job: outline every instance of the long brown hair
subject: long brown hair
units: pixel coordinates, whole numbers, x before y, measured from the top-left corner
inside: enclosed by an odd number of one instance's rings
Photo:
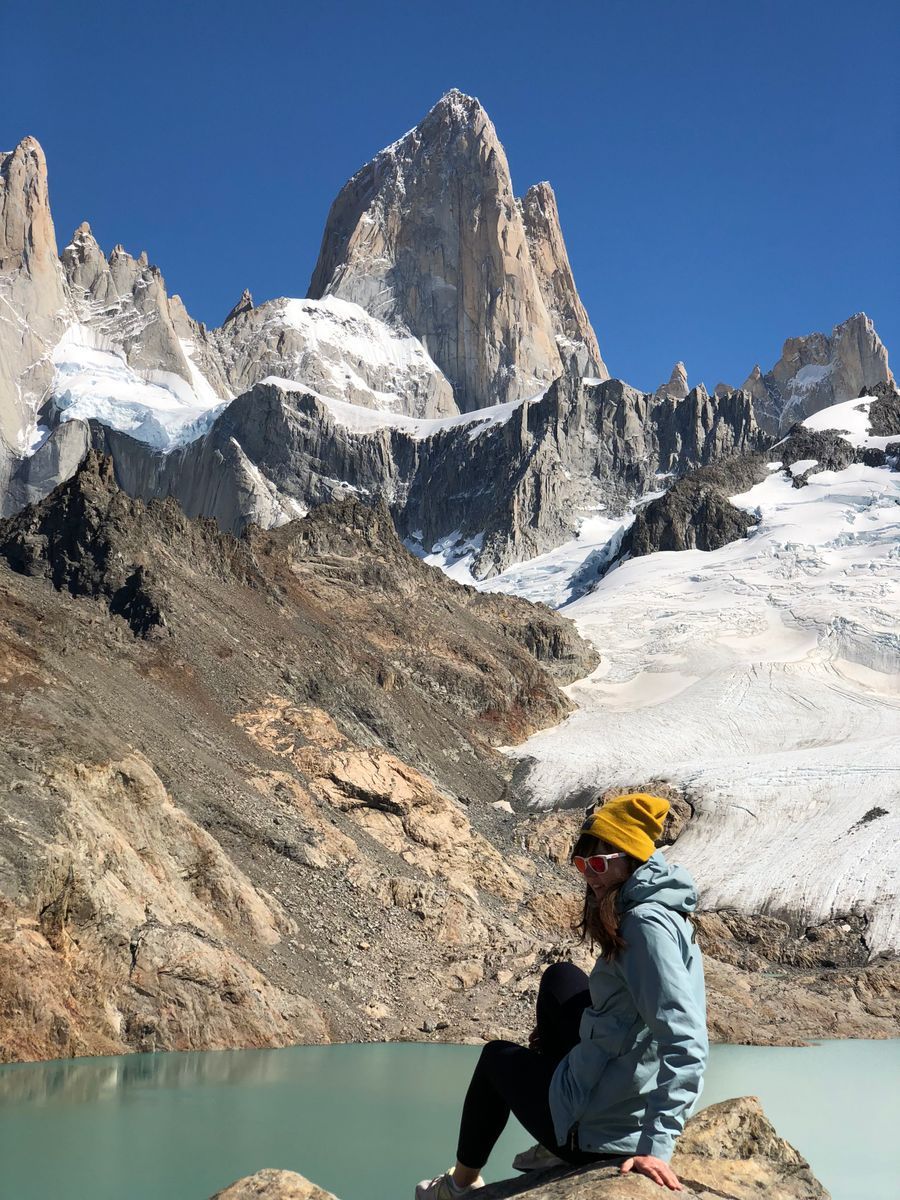
[[[598,900],[590,886],[586,884],[584,902],[581,917],[574,927],[582,942],[588,942],[591,948],[598,945],[603,957],[613,961],[626,947],[626,943],[620,932],[621,915],[618,908],[618,897],[627,879],[603,893],[602,898]],[[572,860],[576,856],[587,857],[593,854],[610,852],[615,849],[594,836],[581,833],[571,852]],[[640,861],[628,856],[629,877]]]

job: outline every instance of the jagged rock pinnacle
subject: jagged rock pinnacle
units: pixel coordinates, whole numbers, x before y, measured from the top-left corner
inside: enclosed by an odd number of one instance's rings
[[[681,360],[674,365],[668,382],[660,386],[654,394],[654,399],[659,400],[666,398],[680,400],[684,399],[689,394],[688,377],[685,365]]]
[[[593,328],[577,292],[562,233],[555,194],[549,182],[543,181],[531,186],[519,203],[522,214],[532,260],[545,303],[552,320],[561,357],[573,374],[604,380],[609,377]]]
[[[10,152],[0,152],[0,272],[3,276],[3,294],[7,313],[0,325],[0,513],[4,506],[5,462],[18,453],[30,422],[51,378],[48,350],[61,335],[67,298],[58,260],[55,233],[50,209],[47,166],[43,150],[36,139],[28,135]],[[9,307],[13,309],[14,319],[9,321]]]
[[[223,326],[235,318],[242,313],[252,310],[254,306],[252,296],[249,289],[245,288],[242,293],[240,298],[227,315],[223,323]]]

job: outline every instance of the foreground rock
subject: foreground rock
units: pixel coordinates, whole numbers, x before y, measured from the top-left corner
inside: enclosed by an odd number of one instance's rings
[[[799,1152],[777,1134],[755,1097],[745,1097],[710,1106],[688,1122],[671,1164],[685,1187],[684,1195],[710,1200],[826,1200],[829,1196]],[[658,1197],[669,1194],[649,1180],[633,1174],[623,1176],[616,1165],[582,1169],[568,1169],[528,1174],[490,1186],[477,1194],[484,1200],[500,1200],[515,1196],[526,1196],[531,1200],[627,1200],[631,1197]],[[322,1192],[301,1176],[288,1171],[261,1171],[216,1194],[211,1200],[334,1200],[330,1193]]]
[[[303,1177],[293,1172],[268,1169],[238,1181],[215,1195],[211,1200],[337,1200],[332,1193],[324,1191]]]

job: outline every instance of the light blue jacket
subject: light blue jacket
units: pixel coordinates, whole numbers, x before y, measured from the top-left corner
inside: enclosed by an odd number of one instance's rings
[[[579,1042],[560,1063],[550,1084],[549,1098],[558,1145],[566,1145],[576,1124],[577,1144],[583,1151],[651,1155],[667,1161],[700,1092],[708,1054],[704,976],[700,951],[685,915],[697,907],[697,893],[691,877],[681,866],[669,865],[659,850],[636,870],[620,891],[621,933],[628,945],[612,963],[600,956],[589,978],[591,1006],[583,1012]]]

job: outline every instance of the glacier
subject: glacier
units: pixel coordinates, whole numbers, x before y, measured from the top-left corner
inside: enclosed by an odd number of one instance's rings
[[[113,429],[124,432],[156,449],[166,451],[202,435],[228,403],[216,394],[192,359],[193,346],[187,339],[181,342],[191,372],[192,384],[173,372],[156,369],[137,371],[129,365],[122,350],[93,327],[77,323],[70,326],[50,354],[55,373],[49,394],[61,422],[75,419],[96,420]],[[32,453],[41,445],[37,440],[29,449]]]
[[[592,591],[558,606],[603,656],[595,672],[565,689],[577,707],[565,722],[505,751],[515,764],[514,794],[520,806],[543,809],[572,806],[608,787],[627,788],[665,779],[684,790],[696,813],[679,840],[675,856],[701,881],[704,906],[781,915],[796,925],[812,925],[853,913],[867,917],[866,941],[872,950],[900,949],[897,846],[900,829],[900,473],[862,465],[811,474],[802,488],[773,462],[767,479],[731,501],[757,514],[758,523],[745,538],[714,551],[661,552],[625,562],[607,574]],[[597,547],[588,537],[475,585],[549,601],[565,597],[567,584]],[[815,429],[840,429],[856,445],[878,444],[868,433],[867,400],[854,400],[816,414],[804,423]]]

